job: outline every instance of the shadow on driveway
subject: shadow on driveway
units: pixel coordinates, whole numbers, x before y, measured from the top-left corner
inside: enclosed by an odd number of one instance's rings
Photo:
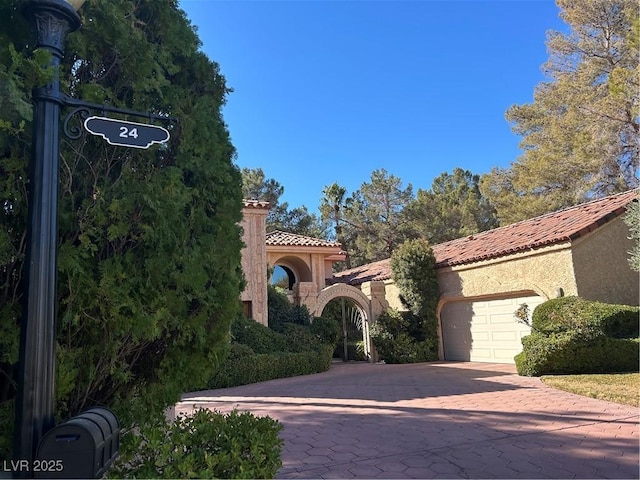
[[[278,478],[638,478],[638,409],[578,396],[547,387],[539,379],[518,376],[513,366],[463,362],[436,362],[410,365],[335,364],[328,372],[237,387],[186,394],[176,408],[176,413],[188,412],[195,408],[209,408],[222,411],[247,410],[257,415],[268,415],[284,423],[282,465]]]

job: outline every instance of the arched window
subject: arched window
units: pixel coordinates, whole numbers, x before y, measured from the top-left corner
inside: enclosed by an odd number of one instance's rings
[[[276,265],[274,269],[273,273],[271,277],[271,284],[288,290],[292,290],[293,286],[296,281],[295,275],[292,270],[285,266]]]

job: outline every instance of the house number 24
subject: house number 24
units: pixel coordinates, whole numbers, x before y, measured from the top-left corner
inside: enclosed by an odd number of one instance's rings
[[[138,139],[138,135],[137,128],[134,128],[136,127],[130,129],[124,126],[120,126],[120,132],[119,137],[123,138],[127,138],[129,137]]]

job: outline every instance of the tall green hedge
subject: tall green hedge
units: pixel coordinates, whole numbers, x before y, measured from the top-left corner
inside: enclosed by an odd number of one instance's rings
[[[383,313],[371,327],[371,336],[379,357],[389,363],[411,363],[438,360],[437,306],[439,292],[433,252],[427,240],[417,239],[408,241],[398,247],[393,253],[391,259],[392,278],[399,289],[401,302],[409,311],[401,312],[393,310]]]
[[[76,141],[62,137],[60,154],[58,293],[56,380],[56,416],[62,420],[92,405],[105,405],[115,410],[125,432],[175,403],[183,392],[204,387],[227,347],[230,322],[240,310],[238,298],[243,287],[240,254],[242,246],[240,226],[242,203],[240,172],[234,163],[234,149],[220,110],[229,91],[216,63],[205,57],[196,33],[175,0],[99,0],[86,2],[80,11],[84,26],[70,35],[59,75],[63,92],[87,101],[140,111],[171,115],[179,120],[170,126],[171,138],[167,145],[146,150],[116,147],[84,132]],[[15,377],[25,286],[24,234],[26,230],[29,150],[31,139],[31,89],[43,83],[32,61],[33,33],[21,13],[23,0],[0,1],[0,203],[3,207],[0,216],[0,415],[10,412],[15,393]],[[0,458],[10,458],[11,419],[0,418]]]
[[[328,370],[331,364],[338,328],[337,322],[329,319],[318,318],[309,326],[285,322],[280,327],[283,333],[279,333],[250,319],[239,318],[234,321],[231,329],[233,333],[229,354],[223,363],[216,369],[209,382],[209,388],[223,388],[259,382],[279,378],[318,373]]]

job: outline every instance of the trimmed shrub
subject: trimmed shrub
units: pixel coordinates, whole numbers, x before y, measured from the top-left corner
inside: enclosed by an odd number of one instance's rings
[[[250,347],[256,354],[279,352],[287,351],[287,340],[285,336],[253,320],[242,317],[235,319],[231,326],[231,333],[233,341]]]
[[[634,338],[639,336],[640,325],[639,321],[640,308],[626,305],[609,304],[586,300],[579,297],[564,297],[550,300],[540,305],[534,310],[532,320],[532,328],[536,331],[547,334],[569,331],[581,331],[584,335],[595,336],[603,335],[616,338]]]
[[[161,418],[155,423],[142,426],[139,435],[134,438],[134,444],[128,450],[132,455],[120,458],[109,475],[114,478],[229,478],[273,478],[281,465],[280,455],[283,441],[277,436],[283,427],[279,422],[268,417],[256,417],[249,412],[239,413],[235,411],[227,414],[201,409],[188,416],[179,416],[169,425]]]
[[[312,332],[310,328],[299,324],[289,323],[283,324],[283,329],[282,333],[286,339],[287,351],[290,352],[302,352],[312,350],[318,347],[320,343]]]
[[[309,328],[318,341],[324,344],[335,346],[340,338],[340,325],[335,319],[323,317],[315,317]]]
[[[535,376],[551,374],[609,373],[638,371],[640,359],[638,345],[638,307],[591,302],[578,297],[566,297],[547,301],[539,306],[533,311],[532,326],[532,333],[522,339],[523,351],[514,358],[519,375]]]
[[[216,372],[210,382],[210,388],[225,388],[275,379],[323,372],[329,369],[332,359],[333,347],[323,345],[317,350],[310,350],[305,352],[291,353],[248,355],[233,359],[228,359]]]
[[[290,303],[285,292],[276,287],[268,286],[268,316],[269,328],[275,331],[282,333],[285,324],[291,323],[305,326],[309,326],[312,322],[312,318],[306,305],[295,305]]]
[[[390,309],[379,316],[376,322],[372,325],[370,333],[377,350],[379,357],[387,363],[410,363],[434,361],[438,359],[437,344],[436,338],[429,338],[418,341],[411,335],[412,327],[412,322],[420,319],[410,312],[400,312],[394,309]]]
[[[516,355],[515,360],[518,373],[525,376],[537,376],[549,374],[616,373],[637,371],[640,360],[638,339],[622,339],[603,336],[585,341],[573,332],[563,332],[546,336],[534,333],[522,339],[524,349],[520,354]]]

